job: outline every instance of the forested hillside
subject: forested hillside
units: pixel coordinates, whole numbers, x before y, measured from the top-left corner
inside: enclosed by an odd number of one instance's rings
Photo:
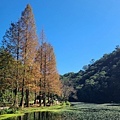
[[[69,94],[69,95],[65,96],[71,101],[91,102],[97,103],[114,102],[120,102],[120,47],[118,46],[117,45],[115,49],[112,53],[108,54],[104,54],[103,57],[98,60],[94,62],[94,61],[90,64],[86,66],[82,67],[85,69],[83,70],[81,70],[77,73],[68,73],[61,76],[61,79],[65,85]]]

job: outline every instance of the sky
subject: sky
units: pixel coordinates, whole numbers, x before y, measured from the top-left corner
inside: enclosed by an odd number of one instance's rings
[[[116,45],[120,45],[120,0],[0,0],[0,43],[1,45],[2,38],[5,33],[6,29],[9,29],[11,21],[12,22],[17,22],[20,17],[21,17],[21,13],[25,8],[27,4],[30,4],[32,8],[34,14],[37,31],[38,36],[40,36],[40,33],[43,27],[47,38],[47,41],[51,43],[54,48],[55,53],[56,57],[57,67],[59,74],[64,74],[70,72],[77,72],[82,69],[83,66],[89,64],[92,58],[96,60],[100,59],[105,53],[110,53],[115,49]]]

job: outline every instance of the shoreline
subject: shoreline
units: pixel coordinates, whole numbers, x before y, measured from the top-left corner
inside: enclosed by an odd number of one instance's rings
[[[15,112],[17,113],[7,114],[0,115],[0,120],[2,120],[12,117],[18,116],[22,116],[27,113],[34,112],[46,112],[44,111],[53,112],[60,112],[67,111],[67,106],[69,105],[53,105],[55,106],[43,107],[31,107],[20,109],[17,111]]]

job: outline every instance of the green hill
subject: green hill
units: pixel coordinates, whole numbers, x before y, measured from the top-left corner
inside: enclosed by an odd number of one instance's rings
[[[90,102],[98,103],[115,102],[120,102],[120,49],[118,45],[115,50],[112,53],[108,54],[104,54],[103,57],[89,65],[85,66],[84,67],[85,71],[81,70],[77,73],[68,73],[61,76],[60,77],[64,84],[64,85],[66,88],[65,92],[68,91],[67,96],[65,95],[71,101]]]

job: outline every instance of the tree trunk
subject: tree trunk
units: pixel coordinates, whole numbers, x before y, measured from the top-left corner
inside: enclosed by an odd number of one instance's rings
[[[40,90],[39,95],[39,104],[41,107],[42,103],[42,92]]]
[[[28,106],[29,108],[29,89],[26,89],[26,104],[25,102],[27,108]]]
[[[43,105],[46,106],[46,93],[44,91],[43,98]]]
[[[35,94],[34,98],[35,96],[34,100],[34,104],[36,104],[36,101],[37,95],[35,90]]]
[[[51,100],[52,106],[54,104],[53,93],[51,93]]]
[[[50,93],[48,91],[48,102],[50,105]]]
[[[18,88],[16,88],[14,92],[15,94],[14,106],[17,107],[18,107]]]
[[[23,109],[24,107],[24,88],[22,88],[22,92],[21,96],[22,94],[20,105]]]
[[[42,94],[41,90],[42,88],[41,77],[40,79],[40,86],[39,99],[39,104],[41,107],[42,103]]]
[[[23,77],[23,82],[21,95],[22,96],[21,99],[20,105],[23,109],[24,107],[24,83],[25,81]]]

